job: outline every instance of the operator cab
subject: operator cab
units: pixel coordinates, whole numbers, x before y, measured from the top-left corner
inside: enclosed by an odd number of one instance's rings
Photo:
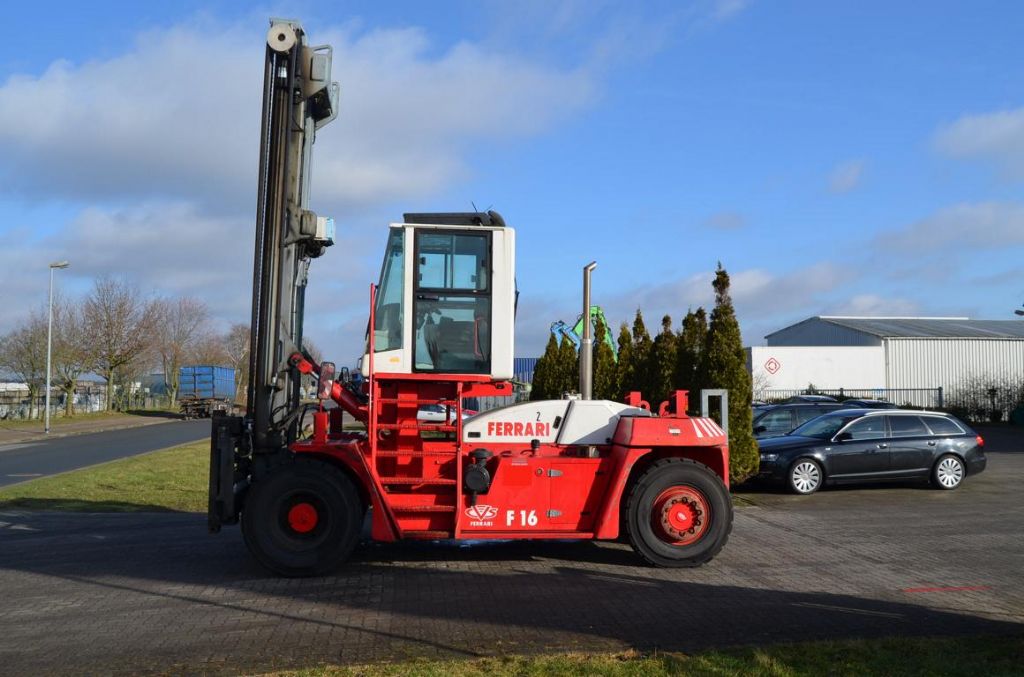
[[[515,234],[495,211],[485,213],[445,214],[405,214],[403,223],[391,224],[375,303],[372,333],[373,369],[377,373],[481,374],[497,380],[512,378],[515,301]],[[368,376],[370,355],[363,356],[362,369]]]

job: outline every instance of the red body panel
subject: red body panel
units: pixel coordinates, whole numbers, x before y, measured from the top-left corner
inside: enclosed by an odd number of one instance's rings
[[[611,444],[594,448],[514,443],[462,443],[462,401],[465,397],[509,394],[512,384],[496,383],[478,375],[380,374],[370,379],[371,403],[366,408],[367,435],[341,432],[335,420],[323,414],[315,414],[313,439],[292,445],[293,453],[319,455],[342,465],[361,486],[365,499],[373,508],[372,535],[375,540],[461,538],[554,538],[609,539],[618,538],[621,506],[631,475],[638,464],[668,456],[688,457],[705,464],[728,483],[728,446],[723,432],[712,420],[669,415],[671,409],[686,411],[685,393],[659,408],[665,416],[620,418]],[[488,491],[474,496],[464,488],[464,473],[473,462],[470,451],[486,448],[494,455],[484,462],[491,481]],[[450,405],[454,411],[452,425],[417,421],[419,407],[426,403]]]

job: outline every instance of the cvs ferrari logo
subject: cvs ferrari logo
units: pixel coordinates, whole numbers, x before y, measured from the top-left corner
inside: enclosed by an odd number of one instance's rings
[[[469,507],[464,511],[467,517],[475,521],[480,522],[491,520],[495,518],[499,511],[496,507],[482,504]]]

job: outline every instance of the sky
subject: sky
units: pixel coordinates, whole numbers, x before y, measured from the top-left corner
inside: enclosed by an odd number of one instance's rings
[[[71,297],[86,294],[97,275],[124,276],[149,296],[190,295],[206,301],[218,326],[248,321],[263,50],[269,16],[299,18],[311,42],[334,47],[333,77],[341,84],[341,115],[318,133],[310,207],[337,222],[336,244],[311,269],[305,330],[327,356],[344,365],[355,361],[365,333],[367,287],[378,275],[387,227],[405,212],[496,209],[517,232],[517,356],[539,355],[553,320],[574,321],[579,314],[581,267],[595,259],[593,299],[616,325],[641,309],[653,334],[667,313],[677,328],[686,310],[713,304],[711,278],[719,261],[728,270],[745,344],[763,344],[763,335],[814,315],[914,315],[1009,319],[1024,300],[1024,64],[1024,5],[1015,3],[711,0],[667,2],[540,1],[242,3],[22,2],[9,8],[0,65],[0,333],[46,302],[47,262],[68,259],[72,267],[57,273],[59,289]]]

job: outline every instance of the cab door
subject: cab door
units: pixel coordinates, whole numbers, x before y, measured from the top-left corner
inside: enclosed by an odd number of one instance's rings
[[[491,367],[491,232],[485,230],[432,228],[415,230],[413,289],[413,372],[490,374]]]

